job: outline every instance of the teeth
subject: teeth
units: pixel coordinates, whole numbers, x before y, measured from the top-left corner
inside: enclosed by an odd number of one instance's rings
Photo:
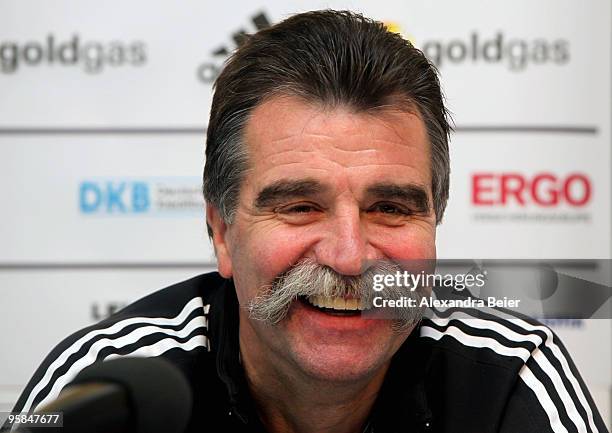
[[[344,298],[335,297],[337,298],[334,298],[333,306],[334,304],[334,309],[339,310],[345,310],[346,308],[346,302]]]
[[[366,305],[364,300],[352,298],[353,299],[347,299],[339,297],[311,296],[307,298],[308,302],[315,306],[322,308],[326,308],[338,310],[365,310],[368,306]]]
[[[357,310],[359,306],[359,304],[358,300],[354,299],[346,299],[345,302],[345,309],[348,310]]]
[[[334,302],[333,298],[327,297],[319,296],[319,307],[328,308],[334,308]]]

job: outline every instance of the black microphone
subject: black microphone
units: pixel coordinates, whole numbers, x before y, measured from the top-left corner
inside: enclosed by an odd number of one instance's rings
[[[192,406],[192,396],[191,389],[184,376],[175,366],[160,358],[121,358],[113,360],[96,363],[82,370],[71,383],[64,388],[57,399],[35,412],[41,414],[53,412],[63,412],[63,427],[33,427],[17,431],[49,433],[183,433],[190,419]]]

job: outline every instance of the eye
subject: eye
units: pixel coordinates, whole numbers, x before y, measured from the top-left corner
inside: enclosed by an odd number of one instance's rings
[[[390,202],[378,202],[367,209],[366,213],[370,222],[385,226],[394,227],[400,227],[407,223],[415,213],[410,209],[404,205]]]
[[[291,206],[282,210],[280,212],[299,214],[304,214],[318,210],[312,205],[306,204],[299,204],[297,205]]]
[[[369,212],[376,212],[387,215],[396,216],[394,215],[400,216],[409,215],[412,213],[401,206],[390,203],[378,203],[370,208]]]
[[[382,213],[387,214],[395,214],[402,213],[400,209],[399,209],[395,206],[388,204],[382,204],[378,206],[378,210]]]
[[[304,202],[286,205],[279,207],[274,210],[281,220],[293,225],[303,225],[318,221],[323,216],[323,210],[314,203]]]

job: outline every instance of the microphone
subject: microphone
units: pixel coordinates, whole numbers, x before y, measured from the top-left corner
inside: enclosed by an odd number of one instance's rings
[[[69,385],[64,388],[57,399],[35,412],[42,414],[52,412],[63,412],[63,427],[38,427],[18,430],[19,432],[44,433],[60,432],[67,433],[183,433],[189,421],[192,407],[192,395],[190,386],[181,372],[169,362],[159,358],[121,358],[108,361],[96,363],[82,370]]]

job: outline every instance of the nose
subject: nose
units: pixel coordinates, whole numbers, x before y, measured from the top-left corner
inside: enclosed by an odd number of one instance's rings
[[[366,262],[370,248],[367,238],[360,216],[359,209],[344,210],[343,213],[332,217],[329,222],[323,238],[316,244],[315,251],[316,260],[320,264],[328,266],[340,274],[349,276],[359,275],[365,270],[367,266]]]

